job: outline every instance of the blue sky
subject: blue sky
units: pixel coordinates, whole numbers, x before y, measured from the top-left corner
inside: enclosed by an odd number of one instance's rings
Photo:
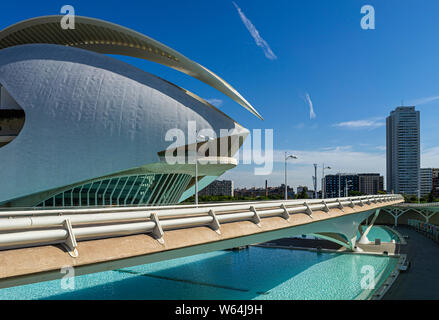
[[[266,178],[272,186],[283,182],[282,153],[289,150],[300,158],[289,164],[290,183],[295,187],[299,185],[311,185],[312,163],[326,163],[334,168],[333,172],[385,172],[385,116],[403,101],[405,105],[416,103],[421,116],[422,167],[439,167],[439,152],[437,119],[439,114],[439,41],[435,41],[439,26],[439,2],[435,0],[275,0],[271,1],[243,0],[230,1],[226,0],[156,1],[127,1],[26,1],[1,3],[0,28],[31,17],[60,13],[60,8],[67,4],[73,5],[77,15],[95,17],[123,25],[156,39],[212,70],[234,86],[264,117],[266,121],[261,121],[221,93],[197,80],[171,69],[146,61],[125,57],[118,58],[175,83],[207,99],[215,99],[219,104],[219,108],[250,130],[257,128],[274,130],[275,170],[270,176],[254,176],[252,165],[241,165],[223,177],[233,179],[237,186],[262,186]],[[372,5],[375,9],[376,30],[363,30],[360,26],[362,5]],[[257,30],[266,47],[265,51],[258,45],[245,25],[237,7]],[[307,94],[312,102],[316,117],[311,120]]]

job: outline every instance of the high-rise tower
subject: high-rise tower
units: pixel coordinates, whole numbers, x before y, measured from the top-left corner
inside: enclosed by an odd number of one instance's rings
[[[387,165],[387,192],[401,193],[409,195],[417,195],[420,188],[420,179],[419,175],[420,167],[420,112],[415,110],[414,106],[410,107],[398,107],[392,111],[386,121]]]

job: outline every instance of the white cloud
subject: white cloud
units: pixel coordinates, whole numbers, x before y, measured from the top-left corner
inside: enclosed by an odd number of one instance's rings
[[[218,107],[222,106],[223,102],[223,100],[214,98],[210,99],[205,99],[206,101],[216,107]]]
[[[360,120],[349,121],[337,123],[332,126],[336,127],[351,129],[373,129],[384,126],[385,124],[386,123],[382,120],[385,119],[380,117],[381,118],[375,118]]]
[[[307,93],[306,92],[305,98],[307,103],[308,103],[310,111],[310,119],[312,119],[316,118],[316,115],[314,111],[313,104],[312,100],[311,99],[309,94]]]
[[[439,168],[439,147],[432,147],[434,148],[429,148],[422,150],[421,155],[421,167],[426,168]]]
[[[271,60],[275,60],[278,58],[277,57],[273,52],[268,44],[260,35],[258,31],[254,25],[252,23],[245,15],[235,2],[232,2],[236,8],[241,19],[243,23],[248,30],[255,41],[257,46],[261,47],[263,50],[266,57]]]

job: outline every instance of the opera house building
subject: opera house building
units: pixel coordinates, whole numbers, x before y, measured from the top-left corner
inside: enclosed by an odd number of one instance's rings
[[[221,139],[240,141],[214,155],[199,154],[200,157],[215,157],[221,160],[216,163],[199,166],[199,189],[205,187],[225,172],[237,165],[236,154],[249,131],[200,97],[167,81],[114,58],[109,55],[124,55],[156,62],[192,76],[218,90],[259,117],[257,111],[231,86],[211,71],[161,43],[133,30],[101,20],[76,16],[74,29],[62,29],[60,23],[62,16],[44,16],[20,22],[0,31],[0,207],[49,207],[136,205],[162,205],[179,203],[194,194],[195,173],[193,163],[168,164],[163,155],[171,143],[165,139],[166,133],[174,128],[188,133],[188,123],[195,122],[197,132],[207,128],[213,130],[218,138],[203,143],[219,145]],[[187,150],[198,147],[201,142],[186,139],[186,143],[178,147]],[[234,133],[224,138],[219,134],[222,128]]]

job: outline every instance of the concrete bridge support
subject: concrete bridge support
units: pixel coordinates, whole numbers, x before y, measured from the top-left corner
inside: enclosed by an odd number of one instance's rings
[[[386,210],[394,219],[394,226],[397,227],[398,225],[398,218],[408,211],[409,210],[403,210],[399,208],[391,208]]]
[[[438,211],[427,207],[427,208],[416,207],[416,205],[411,206],[413,207],[408,206],[402,207],[393,207],[382,209],[384,210],[391,215],[394,219],[394,227],[398,226],[398,220],[401,216],[410,211],[413,211],[417,213],[424,218],[425,222],[428,223],[430,222],[430,219],[438,213]]]
[[[356,241],[356,236],[350,240],[346,240],[346,239],[343,235],[335,233],[313,233],[315,234],[311,234],[311,235],[321,239],[327,240],[335,243],[340,245],[344,247],[350,251],[361,251],[361,249],[356,247],[355,245]]]
[[[373,215],[372,219],[367,228],[363,233],[361,226],[361,222],[356,221],[352,221],[352,224],[350,226],[346,226],[335,233],[333,232],[322,232],[310,234],[313,236],[336,243],[342,246],[351,251],[358,252],[362,251],[360,248],[356,247],[357,239],[357,231],[360,231],[361,237],[358,243],[366,244],[370,242],[367,237],[367,235],[370,231],[380,213],[380,209],[373,211],[368,211],[369,215]],[[368,215],[366,221],[369,217]]]
[[[380,213],[380,209],[377,209],[375,212],[371,221],[368,225],[366,230],[363,233],[363,231],[360,224],[359,229],[361,236],[358,242],[361,244],[366,244],[370,243],[369,239],[367,237],[368,234],[372,228],[378,217]]]
[[[424,217],[426,223],[429,223],[431,218],[438,212],[433,211],[433,212],[429,210],[422,209],[420,210],[414,210],[416,211],[422,216]]]

